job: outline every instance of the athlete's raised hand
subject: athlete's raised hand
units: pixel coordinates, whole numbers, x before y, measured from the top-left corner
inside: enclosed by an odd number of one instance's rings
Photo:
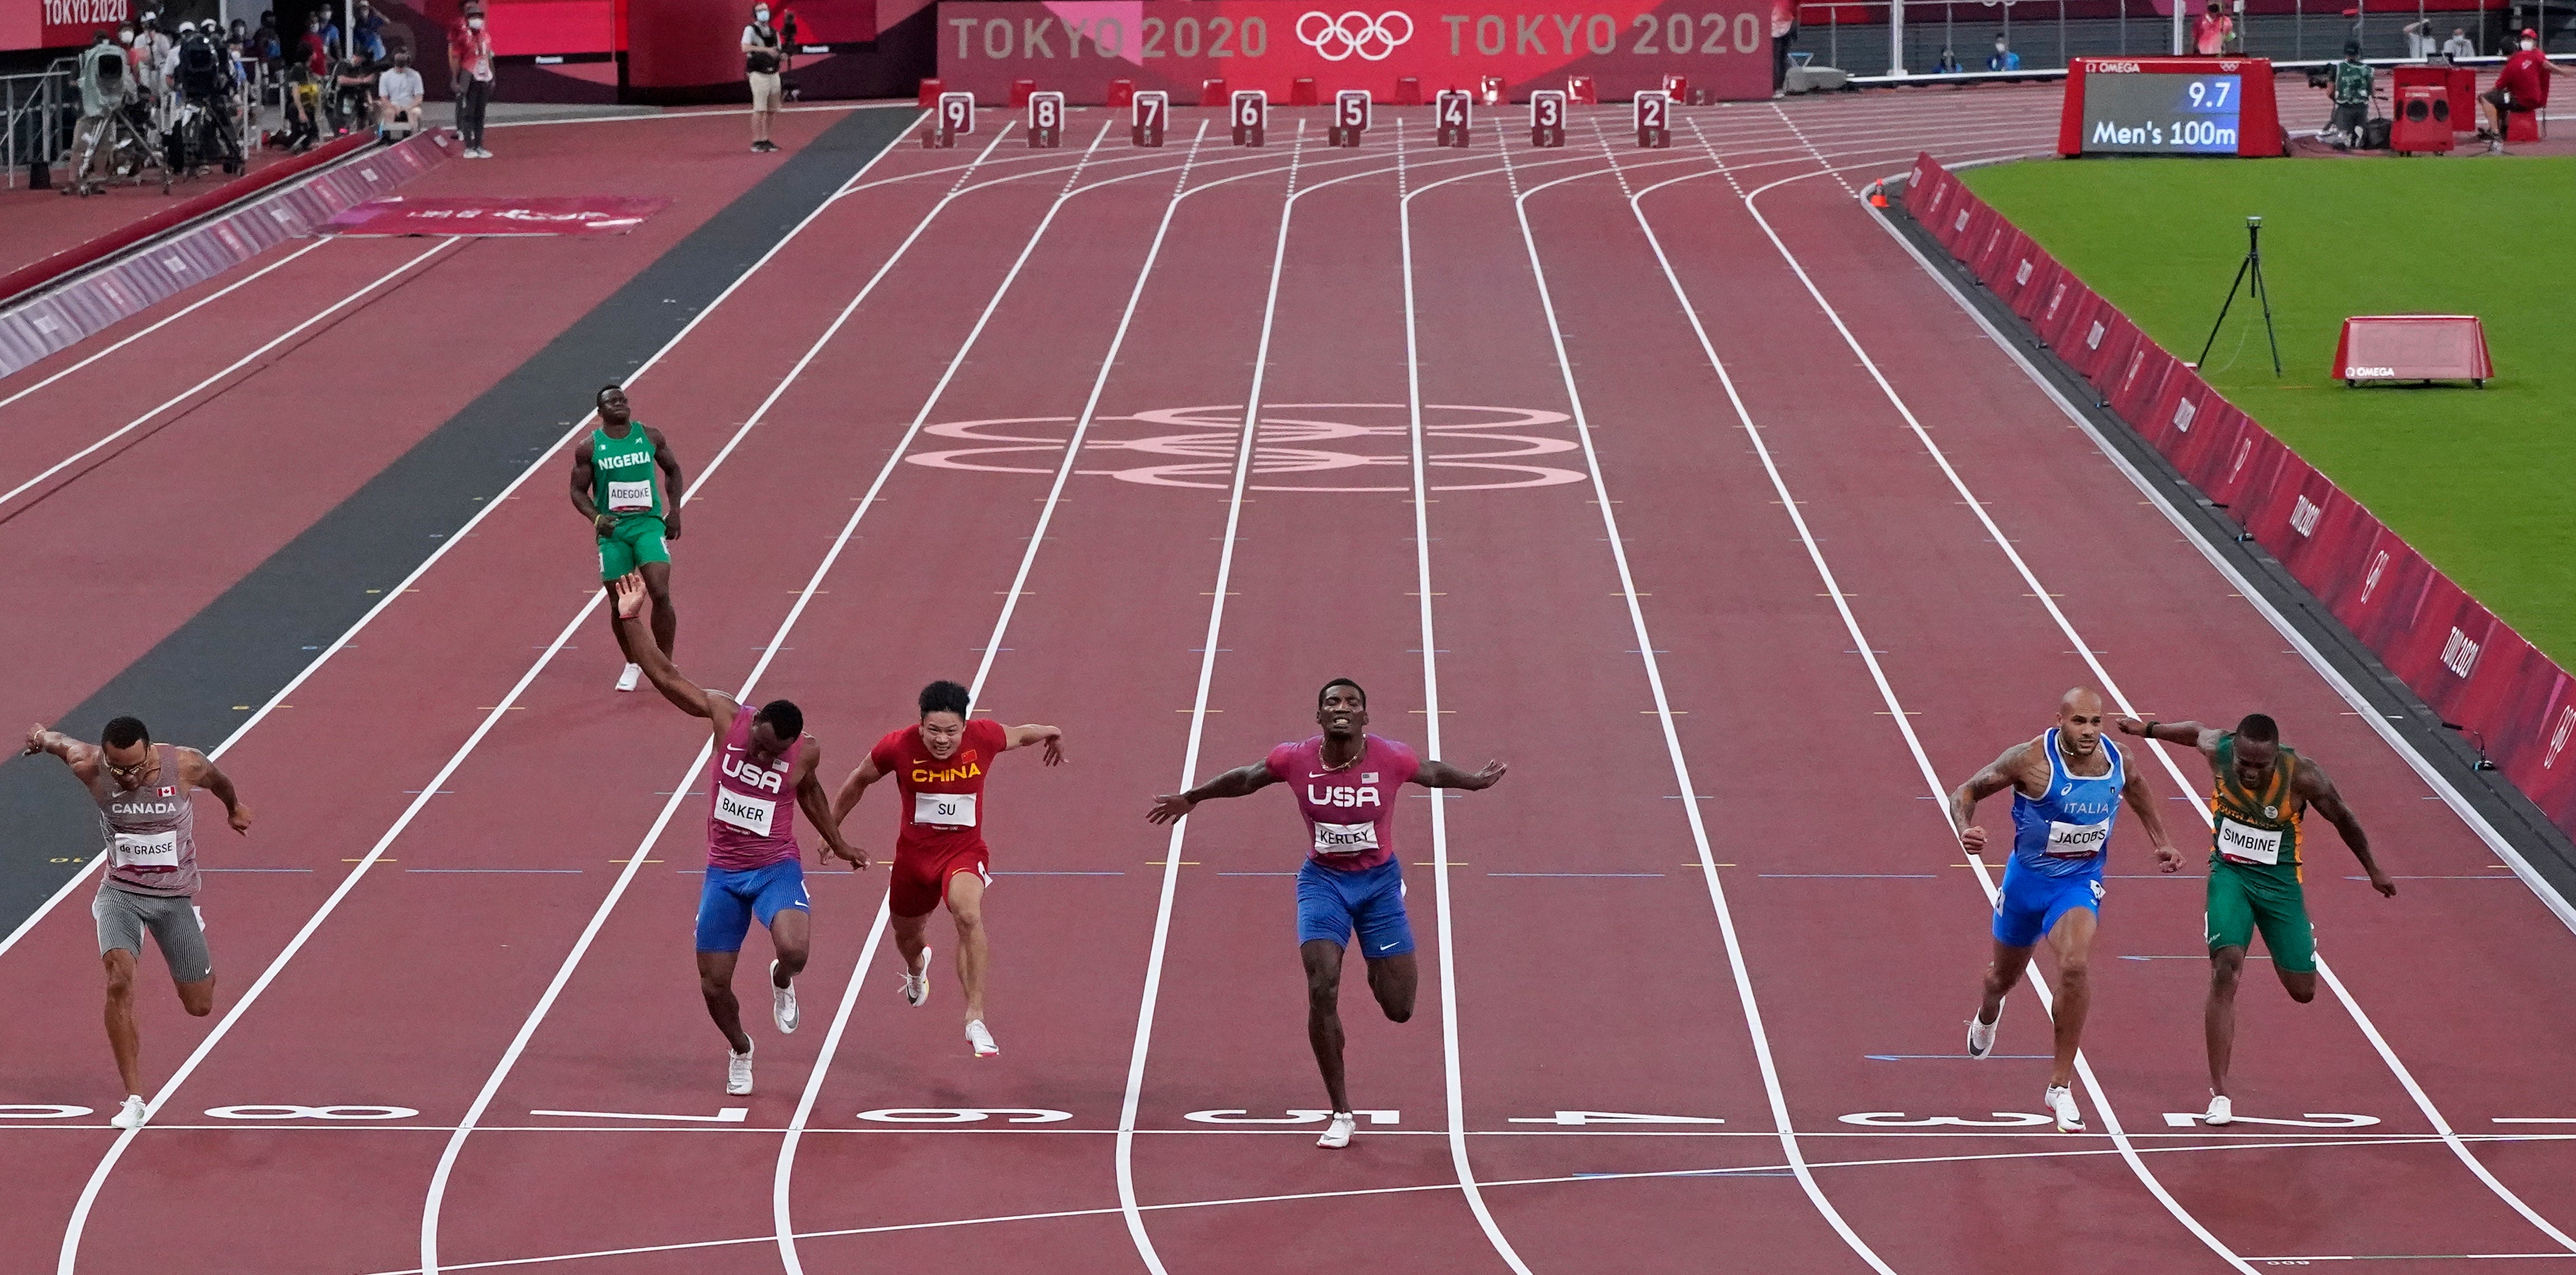
[[[612,587],[616,601],[618,619],[633,619],[640,616],[649,595],[645,584],[639,572],[632,572],[615,580]]]
[[[2144,736],[2147,732],[2146,725],[2137,718],[2124,715],[2115,719],[2114,728],[2123,735]]]
[[[38,723],[31,726],[24,743],[24,754],[33,755],[46,751],[45,738],[49,732],[44,724]]]
[[[1042,763],[1048,767],[1064,764],[1065,758],[1060,734],[1047,737],[1042,744]]]
[[[1426,788],[1451,788],[1475,792],[1490,787],[1507,772],[1507,764],[1500,761],[1491,761],[1474,773],[1465,772],[1443,761],[1433,759],[1422,763],[1413,780]]]
[[[1981,855],[1987,843],[1987,835],[1983,827],[1971,825],[1962,829],[1959,834],[1959,842],[1962,849],[1970,855]]]
[[[1497,760],[1490,760],[1486,765],[1473,774],[1467,777],[1468,781],[1458,786],[1470,790],[1481,790],[1491,786],[1504,776],[1508,768],[1507,763]]]
[[[1193,809],[1196,803],[1184,794],[1163,794],[1157,796],[1147,816],[1150,823],[1158,825],[1169,824],[1187,816]]]

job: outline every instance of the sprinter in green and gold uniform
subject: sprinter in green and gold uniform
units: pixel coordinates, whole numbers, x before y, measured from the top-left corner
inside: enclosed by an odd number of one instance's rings
[[[2161,723],[2122,718],[2115,724],[2122,733],[2196,746],[2211,765],[2213,832],[2205,917],[2213,974],[2204,1020],[2213,1096],[2204,1122],[2223,1126],[2234,1118],[2226,1084],[2233,1048],[2235,996],[2250,939],[2258,929],[2281,983],[2295,1002],[2309,1003],[2316,992],[2315,944],[2303,894],[2304,841],[2302,817],[2311,807],[2333,824],[2383,897],[2396,894],[2396,885],[2375,863],[2365,832],[2321,767],[2280,744],[2277,724],[2265,714],[2251,714],[2231,732],[2193,722]]]
[[[598,426],[574,449],[570,492],[574,507],[592,523],[597,542],[603,592],[627,573],[641,574],[653,606],[651,627],[655,642],[667,657],[675,650],[677,618],[670,591],[670,560],[666,543],[682,536],[677,494],[685,490],[685,480],[675,455],[662,432],[634,421],[622,386],[605,386],[596,397]],[[614,596],[610,596],[609,619],[627,659],[616,689],[634,691],[642,671],[623,628],[616,625]]]

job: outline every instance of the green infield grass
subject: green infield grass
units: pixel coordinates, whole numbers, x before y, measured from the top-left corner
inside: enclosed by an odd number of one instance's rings
[[[2576,158],[2428,157],[2342,160],[2048,160],[1973,168],[1964,181],[2181,359],[2197,356],[2247,249],[2246,217],[2263,218],[2261,241],[2284,373],[2275,379],[2258,309],[2240,295],[2201,372],[2215,387],[2332,478],[2461,585],[2565,667],[2576,667],[2576,219]],[[2470,313],[2482,317],[2497,376],[2483,388],[2347,386],[2330,378],[2340,324],[2346,316],[2406,312]]]

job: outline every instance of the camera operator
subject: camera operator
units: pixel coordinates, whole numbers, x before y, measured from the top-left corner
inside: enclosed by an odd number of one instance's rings
[[[196,134],[188,139],[192,145],[212,136],[216,143],[211,154],[201,153],[194,157],[199,162],[219,157],[225,172],[240,172],[242,161],[232,104],[234,82],[227,57],[218,47],[212,22],[202,27],[183,22],[176,57],[176,85],[181,102],[204,113],[204,119],[182,127],[192,127]]]
[[[103,29],[94,33],[92,44],[80,54],[79,69],[82,115],[72,152],[76,165],[71,184],[63,190],[65,194],[92,194],[103,186],[104,170],[112,167],[114,149],[108,133],[111,113],[122,110],[133,98],[132,78],[125,50]]]
[[[740,47],[744,57],[751,96],[753,152],[770,152],[778,149],[769,136],[774,115],[779,108],[782,94],[781,75],[790,60],[778,32],[770,25],[771,11],[766,0],[762,0],[753,8],[751,24],[743,30]]]
[[[347,134],[374,118],[379,68],[360,50],[352,52],[335,67],[330,82],[330,108],[336,134]]]
[[[2334,107],[2331,121],[2321,136],[2337,149],[2348,150],[2362,143],[2373,95],[2373,71],[2362,59],[2361,45],[2355,40],[2345,44],[2345,58],[2331,67],[2328,89]]]

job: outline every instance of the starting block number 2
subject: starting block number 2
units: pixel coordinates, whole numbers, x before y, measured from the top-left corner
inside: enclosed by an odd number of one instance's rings
[[[1641,91],[1634,98],[1634,116],[1639,146],[1645,148],[1664,148],[1670,146],[1672,95],[1662,91]]]
[[[1055,148],[1061,145],[1061,129],[1065,116],[1065,98],[1062,92],[1048,91],[1031,94],[1027,104],[1027,124],[1031,148]]]

